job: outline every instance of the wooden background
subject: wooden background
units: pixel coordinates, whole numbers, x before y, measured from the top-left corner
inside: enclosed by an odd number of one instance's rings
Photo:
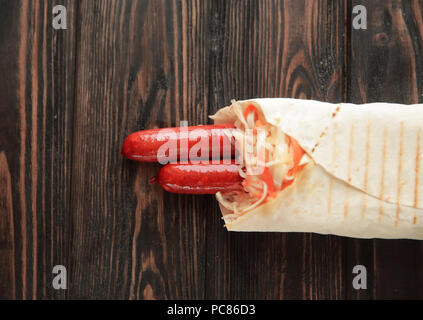
[[[407,240],[362,240],[312,234],[246,233],[228,233],[224,229],[216,201],[210,196],[171,195],[148,183],[159,167],[153,164],[139,164],[122,159],[119,153],[123,138],[133,131],[160,126],[178,125],[180,120],[188,120],[191,125],[209,123],[207,116],[234,99],[258,97],[286,97],[309,98],[333,102],[365,102],[382,101],[408,103],[423,102],[423,0],[364,0],[342,1],[320,0],[241,0],[235,1],[95,0],[0,0],[0,299],[356,299],[423,298],[423,242]],[[365,5],[368,15],[368,30],[352,30],[352,7],[357,4]],[[357,263],[367,266],[368,289],[356,291],[352,286],[352,269]],[[52,289],[53,265],[66,265],[68,273],[68,290]],[[67,7],[68,30],[54,30],[52,9],[57,3]]]

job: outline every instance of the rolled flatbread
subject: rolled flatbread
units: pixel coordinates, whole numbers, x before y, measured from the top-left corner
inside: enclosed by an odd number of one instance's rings
[[[248,105],[254,105],[272,133],[277,136],[275,144],[283,144],[283,135],[294,138],[305,152],[301,168],[290,185],[274,195],[261,200],[243,210],[241,205],[246,196],[232,195],[224,199],[221,194],[217,194],[225,225],[229,231],[298,232],[309,232],[338,235],[359,238],[398,238],[423,239],[423,105],[405,105],[385,103],[375,103],[360,105],[342,103],[334,104],[316,101],[284,98],[272,99],[257,99],[235,102],[230,106],[221,109],[212,117],[216,123],[234,123],[241,131],[246,125],[242,115]],[[278,159],[282,153],[272,152],[274,159],[269,159],[272,177],[286,174],[286,166],[272,164],[288,163]]]

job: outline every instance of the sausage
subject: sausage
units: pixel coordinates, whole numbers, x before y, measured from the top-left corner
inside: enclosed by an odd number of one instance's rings
[[[229,191],[242,190],[242,178],[239,174],[239,166],[232,160],[230,164],[226,164],[222,162],[218,164],[182,164],[176,163],[168,164],[162,167],[154,181],[161,185],[166,191],[174,193],[195,194],[214,194],[223,191]]]
[[[224,124],[220,125],[211,125],[184,127],[178,127],[163,129],[153,129],[135,132],[129,135],[125,140],[122,146],[121,154],[129,159],[144,162],[159,162],[163,164],[170,162],[192,159],[189,151],[195,150],[196,159],[212,159],[228,157],[229,158],[233,157],[235,152],[235,147],[231,137],[231,132],[236,128],[231,124]],[[196,149],[192,149],[198,142],[202,141],[207,138],[208,153],[198,155],[198,144]],[[167,149],[166,154],[162,154],[161,159],[159,153],[160,147],[166,144]],[[215,150],[213,150],[213,144],[215,144]]]

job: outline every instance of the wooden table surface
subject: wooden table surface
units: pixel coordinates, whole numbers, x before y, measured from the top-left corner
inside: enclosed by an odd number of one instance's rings
[[[303,233],[230,233],[225,231],[215,199],[211,196],[172,195],[147,182],[160,167],[155,164],[140,164],[125,160],[119,154],[122,141],[130,132],[153,127],[178,125],[180,120],[188,120],[190,125],[211,123],[207,116],[232,100],[259,97],[290,97],[361,103],[379,101],[407,103],[423,102],[423,0],[356,0],[350,1],[310,0],[167,1],[163,0],[45,0],[0,0],[0,298],[12,299],[352,299],[423,298],[423,242],[408,240],[363,240]],[[352,9],[359,3],[367,8],[367,31],[352,28]],[[52,286],[54,265],[64,265],[67,269],[68,290],[55,290]],[[63,4],[67,10],[67,30],[55,30],[52,26],[53,6]],[[352,285],[354,265],[364,265],[367,269],[367,290],[355,290]]]

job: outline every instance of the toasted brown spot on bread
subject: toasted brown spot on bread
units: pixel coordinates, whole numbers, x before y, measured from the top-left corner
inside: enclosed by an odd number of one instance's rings
[[[361,219],[364,219],[365,217],[366,212],[367,208],[367,201],[364,194],[363,195],[362,200],[362,204]]]
[[[332,198],[333,181],[333,179],[331,179],[329,184],[328,199],[328,218],[331,214]]]
[[[399,222],[400,210],[401,210],[400,205],[401,204],[397,204],[396,215],[395,227],[397,227]]]
[[[379,213],[378,222],[380,223],[382,219],[382,217],[384,213],[383,203],[382,200],[380,204]]]
[[[414,207],[417,208],[419,204],[419,197],[418,199],[419,193],[419,180],[420,168],[420,164],[421,158],[420,160],[421,148],[421,128],[418,129],[417,138],[417,143],[416,156],[415,177],[415,181],[414,200]]]
[[[332,118],[335,118],[339,112],[341,108],[341,107],[342,106],[338,105],[334,112],[332,114]]]
[[[354,125],[352,125],[350,131],[350,140],[348,160],[348,178],[347,176],[348,182],[351,182],[352,179],[351,174],[351,169],[353,153],[354,137]]]
[[[313,148],[312,147],[311,153],[314,153],[316,149],[319,145],[320,139],[322,139],[325,135],[327,132],[329,128],[329,125],[325,127],[325,128],[321,133],[319,137],[320,138],[318,142],[316,142],[316,143]],[[332,118],[335,118],[337,114],[338,114],[341,109],[341,105],[338,105],[335,110],[332,114]],[[336,122],[335,125],[336,127]]]
[[[329,127],[328,125],[324,130],[325,131],[322,131],[320,135],[320,139],[324,137]],[[314,153],[314,152],[319,145],[320,140],[317,142],[316,143],[312,149],[311,152]]]
[[[366,146],[365,165],[364,180],[363,187],[364,191],[367,191],[368,181],[369,162],[370,158],[369,153],[370,155],[370,133],[371,127],[369,122],[367,125],[366,142]]]
[[[348,164],[348,176],[347,178],[348,182],[351,182],[351,168],[353,152],[354,138],[354,125],[352,125],[350,129],[350,138],[349,145]],[[344,207],[344,218],[345,220],[348,216],[349,210],[349,191],[347,190],[345,206]]]
[[[414,200],[414,207],[418,209],[419,201],[419,181],[420,167],[421,141],[421,128],[418,129],[417,138],[416,159],[415,175],[415,179]],[[417,217],[415,213],[413,220],[413,224],[417,224]]]
[[[396,217],[395,226],[399,225],[398,224],[399,219],[400,215],[400,200],[402,188],[401,178],[403,165],[402,162],[403,155],[404,125],[402,121],[400,124],[400,137],[399,158],[398,168],[397,189],[397,204]]]
[[[370,134],[371,128],[370,123],[367,123],[366,142],[366,148],[365,163],[364,178],[363,187],[364,191],[367,191],[368,181],[369,165],[370,155],[369,157],[370,151]],[[367,202],[365,197],[363,194],[362,207],[361,218],[364,219],[366,214],[367,206]]]
[[[344,208],[344,218],[345,220],[348,216],[349,210],[349,189],[347,189],[346,192],[346,198]]]
[[[381,165],[382,170],[380,186],[380,193],[379,198],[382,199],[383,199],[384,193],[384,184],[385,176],[384,178],[385,173],[385,169],[386,153],[387,131],[385,126],[383,133],[383,140],[382,159],[382,167]],[[379,217],[379,222],[381,222],[381,220],[383,213],[383,203],[381,200],[380,204]]]

